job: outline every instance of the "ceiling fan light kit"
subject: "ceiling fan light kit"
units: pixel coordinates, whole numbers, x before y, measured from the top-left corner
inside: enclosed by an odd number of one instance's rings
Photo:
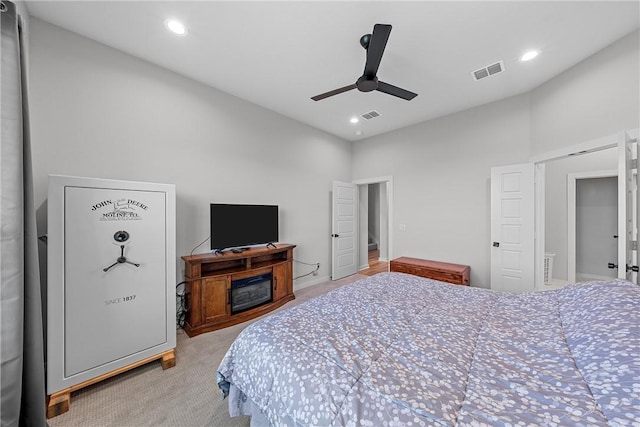
[[[370,92],[376,90],[402,99],[409,100],[415,98],[417,94],[387,83],[378,80],[377,73],[392,27],[391,25],[381,24],[375,24],[372,34],[365,34],[360,39],[360,43],[367,51],[365,67],[363,75],[358,78],[356,83],[346,86],[312,97],[311,100],[318,101],[353,89],[357,89],[362,92]]]

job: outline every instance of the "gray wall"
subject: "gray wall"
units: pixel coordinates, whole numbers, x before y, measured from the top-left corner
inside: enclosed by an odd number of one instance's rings
[[[640,31],[635,31],[581,62],[555,78],[537,88],[531,92],[531,154],[535,155],[605,136],[627,129],[634,129],[640,127]]]
[[[471,283],[476,286],[489,287],[490,267],[489,227],[490,205],[489,179],[491,167],[525,162],[534,155],[639,126],[638,30],[531,92],[350,144],[342,140],[41,21],[31,19],[31,107],[37,206],[42,205],[40,223],[42,227],[48,173],[176,183],[178,196],[178,254],[186,254],[208,235],[208,203],[213,202],[278,203],[282,208],[281,240],[298,244],[296,259],[321,263],[320,278],[302,278],[298,286],[329,276],[330,181],[362,179],[390,175],[394,177],[394,256],[414,256],[472,265]],[[398,224],[407,224],[406,232],[398,231]],[[303,272],[303,266],[296,265],[296,274]],[[179,277],[183,264],[177,259]]]
[[[625,130],[640,128],[640,31],[635,31],[581,62],[557,77],[535,89],[531,93],[531,155],[537,155],[564,147],[606,136]],[[567,173],[617,169],[616,149],[547,163],[546,198],[546,250],[556,253],[553,274],[555,278],[567,279],[567,232],[566,177]]]
[[[528,160],[529,109],[529,95],[521,95],[409,127],[390,133],[355,143],[353,147],[353,179],[392,175],[394,182],[394,242],[393,257],[408,256],[471,265],[471,283],[475,286],[489,287],[490,268],[490,167],[524,162]],[[399,231],[398,224],[406,224],[406,231]]]
[[[392,174],[395,182],[394,221],[394,256],[412,256],[471,265],[471,285],[490,288],[490,196],[489,179],[491,167],[528,162],[532,156],[602,137],[622,130],[640,128],[640,109],[639,32],[635,31],[551,80],[528,93],[419,124],[355,143],[353,150],[353,179]],[[566,222],[566,215],[547,219],[547,223]],[[407,224],[406,232],[399,231],[398,224]],[[566,224],[562,239],[566,243]],[[567,204],[565,200],[550,202]]]
[[[299,245],[294,252],[296,260],[321,264],[318,277],[309,276],[295,282],[298,287],[327,278],[329,274],[330,198],[331,180],[351,180],[351,148],[349,143],[277,114],[37,19],[31,18],[31,92],[32,138],[37,206],[41,231],[46,224],[47,175],[56,174],[177,184],[177,254],[186,255],[209,234],[209,202],[278,204],[280,208],[280,241]],[[294,263],[294,276],[310,271],[314,268]],[[177,259],[177,281],[182,279],[183,262]],[[208,249],[208,243],[199,248],[198,253]]]

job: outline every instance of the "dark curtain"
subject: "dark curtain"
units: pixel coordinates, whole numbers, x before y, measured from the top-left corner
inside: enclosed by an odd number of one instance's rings
[[[1,18],[1,87],[0,192],[0,322],[1,327],[0,346],[1,364],[0,387],[1,426],[46,426],[45,411],[44,342],[42,315],[41,292],[38,261],[36,223],[31,158],[26,81],[22,32],[23,26],[15,5],[7,0],[0,2]]]

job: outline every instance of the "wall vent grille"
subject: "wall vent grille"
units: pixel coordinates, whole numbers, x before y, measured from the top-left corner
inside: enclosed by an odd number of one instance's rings
[[[475,81],[477,81],[495,74],[500,73],[504,71],[504,65],[503,61],[498,61],[498,62],[476,70],[471,73]]]
[[[382,115],[378,112],[374,110],[371,111],[363,114],[362,113],[361,117],[368,120],[381,116]]]

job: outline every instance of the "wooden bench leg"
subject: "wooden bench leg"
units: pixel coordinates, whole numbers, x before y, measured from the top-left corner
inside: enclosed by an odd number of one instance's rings
[[[47,420],[61,414],[65,413],[69,410],[71,390],[70,388],[55,393],[50,396],[48,401],[46,414]]]
[[[174,349],[172,349],[162,354],[161,365],[164,371],[165,370],[175,366],[176,365],[175,354]]]

